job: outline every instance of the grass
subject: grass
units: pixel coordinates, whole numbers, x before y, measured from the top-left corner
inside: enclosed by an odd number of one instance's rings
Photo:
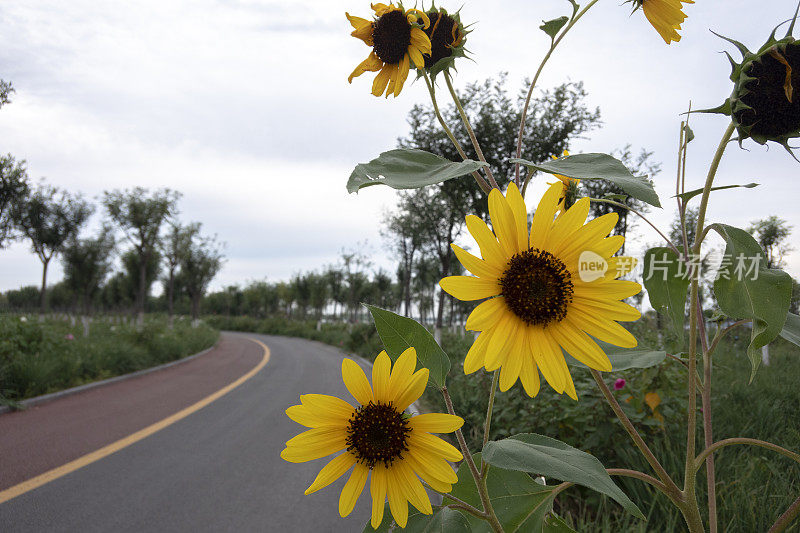
[[[212,346],[218,340],[218,332],[204,323],[194,329],[188,320],[175,320],[174,329],[169,329],[165,317],[147,317],[142,328],[101,318],[92,321],[89,335],[84,338],[82,325],[52,318],[39,322],[37,318],[12,315],[0,315],[0,402],[13,405],[20,400],[151,367],[187,356]]]

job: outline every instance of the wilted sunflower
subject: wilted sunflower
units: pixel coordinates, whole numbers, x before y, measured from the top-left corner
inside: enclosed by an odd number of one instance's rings
[[[373,83],[372,94],[377,96],[394,94],[395,97],[399,95],[409,72],[411,61],[418,68],[424,68],[424,54],[431,54],[431,41],[423,30],[429,27],[430,21],[425,13],[417,9],[404,10],[401,5],[377,3],[370,5],[376,14],[373,21],[345,14],[355,30],[350,34],[364,41],[372,50],[368,57],[358,65],[348,78],[348,82],[367,71],[378,72]]]
[[[481,259],[452,244],[456,255],[465,268],[477,276],[449,276],[440,281],[441,288],[461,301],[487,299],[477,306],[467,319],[466,329],[481,332],[465,358],[464,369],[467,375],[484,366],[489,372],[500,368],[500,390],[508,390],[519,378],[528,396],[537,395],[540,385],[537,367],[553,389],[577,399],[575,389],[561,348],[592,369],[611,371],[609,358],[591,337],[622,347],[633,347],[638,344],[633,335],[615,321],[636,321],[640,316],[639,311],[619,300],[640,293],[641,287],[637,282],[615,279],[634,268],[635,260],[629,257],[612,257],[625,241],[623,236],[606,237],[618,221],[617,213],[609,213],[584,224],[589,211],[589,198],[582,198],[556,218],[563,185],[559,183],[550,186],[535,211],[529,234],[526,205],[516,186],[512,182],[505,198],[496,188],[489,194],[489,210],[494,232],[477,216],[467,215],[467,228],[480,246]]]
[[[682,3],[694,4],[694,0],[630,0],[634,5],[634,11],[641,8],[648,20],[665,41],[668,45],[673,41],[677,42],[681,40],[681,37],[677,30],[681,30],[681,25],[687,17],[682,10]]]
[[[311,429],[287,441],[281,457],[287,461],[296,463],[314,460],[342,451],[321,470],[304,494],[310,494],[332,483],[353,467],[352,472],[340,495],[339,512],[342,517],[350,515],[371,471],[372,525],[376,529],[383,519],[384,503],[387,496],[394,521],[402,527],[406,527],[409,502],[422,513],[431,514],[432,510],[428,496],[417,475],[435,490],[446,494],[457,480],[456,474],[446,461],[461,461],[462,455],[456,448],[430,433],[449,433],[461,427],[464,420],[454,415],[433,413],[411,416],[404,411],[423,394],[428,380],[429,369],[415,370],[417,360],[415,348],[408,348],[393,365],[385,351],[376,358],[372,371],[372,387],[360,366],[351,359],[344,359],[342,365],[343,380],[348,390],[360,405],[356,407],[337,397],[318,394],[300,395],[301,405],[290,406],[285,412],[291,419]]]
[[[427,12],[430,23],[429,27],[424,30],[431,42],[431,53],[424,56],[426,68],[434,78],[438,73],[451,67],[457,57],[466,57],[466,51],[464,47],[467,31],[461,21],[459,13],[450,14],[443,8],[435,8]]]

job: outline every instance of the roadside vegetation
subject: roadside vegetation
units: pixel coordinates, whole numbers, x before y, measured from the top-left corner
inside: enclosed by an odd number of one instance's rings
[[[203,323],[192,326],[190,319],[178,318],[170,329],[166,316],[147,315],[142,325],[135,324],[133,320],[116,317],[105,317],[94,320],[86,337],[81,322],[50,316],[42,322],[32,315],[1,314],[0,319],[0,403],[14,406],[20,400],[147,368],[182,358],[213,346],[218,338],[218,331]]]

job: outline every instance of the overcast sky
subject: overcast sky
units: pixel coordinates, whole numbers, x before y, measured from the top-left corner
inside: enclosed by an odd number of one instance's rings
[[[379,235],[381,213],[394,205],[395,192],[375,186],[350,196],[344,186],[353,166],[395,146],[397,137],[407,134],[406,114],[414,104],[428,101],[424,84],[408,82],[397,100],[371,97],[371,73],[347,84],[347,76],[370,50],[352,36],[344,12],[367,17],[371,11],[367,2],[333,0],[280,2],[237,0],[36,1],[4,0],[0,4],[0,78],[12,81],[17,91],[11,104],[0,110],[0,151],[27,161],[30,176],[94,199],[109,188],[168,187],[184,193],[180,205],[183,221],[202,221],[204,230],[227,242],[227,262],[212,287],[266,278],[276,280],[335,261],[343,248],[365,248],[378,266],[394,270]],[[734,37],[757,50],[775,25],[793,15],[796,0],[724,0],[700,0],[687,7],[682,41],[667,47],[643,16],[617,0],[602,0],[569,35],[540,80],[544,89],[568,80],[584,82],[590,104],[601,108],[603,127],[572,146],[572,152],[608,152],[628,143],[651,150],[664,169],[655,182],[665,208],[652,214],[663,227],[672,219],[679,116],[691,99],[695,108],[717,106],[731,93],[730,68],[721,50],[735,50],[707,30]],[[460,61],[457,86],[508,71],[513,90],[536,68],[549,40],[537,27],[541,21],[568,13],[566,0],[470,1],[463,5],[462,20],[476,23],[467,44],[476,62]],[[710,209],[709,219],[746,227],[754,219],[777,214],[794,226],[793,242],[800,243],[800,166],[779,145],[766,149],[748,141],[745,152],[732,145],[720,168],[716,184],[762,183],[758,188],[718,192]],[[690,147],[687,188],[701,188],[710,159],[727,122],[725,117],[696,115],[692,125],[697,137]],[[23,242],[0,252],[0,291],[41,282],[39,261]],[[800,250],[788,257],[788,272],[800,275]],[[657,243],[657,235],[640,226],[637,243]],[[542,189],[533,186],[526,201],[534,206]],[[51,281],[61,279],[60,265],[54,265]],[[97,214],[89,231],[94,231],[102,218]]]

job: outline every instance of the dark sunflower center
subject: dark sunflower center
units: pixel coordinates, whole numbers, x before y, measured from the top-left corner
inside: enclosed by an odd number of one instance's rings
[[[736,112],[736,121],[745,126],[752,126],[751,135],[769,137],[780,137],[800,130],[800,41],[776,47],[771,51],[763,54],[760,59],[752,62],[745,73],[754,79],[744,84],[744,93],[740,100],[752,109],[744,109]]]
[[[407,438],[411,430],[402,413],[389,404],[371,402],[358,408],[348,421],[346,442],[348,451],[352,452],[360,463],[370,468],[381,462],[387,467],[391,465],[394,460],[400,458],[403,451],[408,450],[407,443]]]
[[[531,249],[515,254],[510,260],[507,268],[500,281],[502,288],[502,294],[510,310],[529,325],[544,325],[562,320],[566,315],[568,305],[572,300],[574,290],[570,274],[564,263],[548,252],[537,249]]]
[[[393,10],[383,15],[373,23],[373,31],[372,35],[373,39],[374,50],[379,59],[385,63],[392,64],[397,64],[402,60],[407,51],[411,41],[411,31],[412,27],[403,11],[397,10]]]
[[[425,64],[425,68],[429,68],[436,64],[439,60],[451,56],[453,47],[458,45],[462,37],[456,20],[449,16],[435,11],[427,13],[431,24],[425,32],[430,39],[432,52],[430,56],[424,55]]]

